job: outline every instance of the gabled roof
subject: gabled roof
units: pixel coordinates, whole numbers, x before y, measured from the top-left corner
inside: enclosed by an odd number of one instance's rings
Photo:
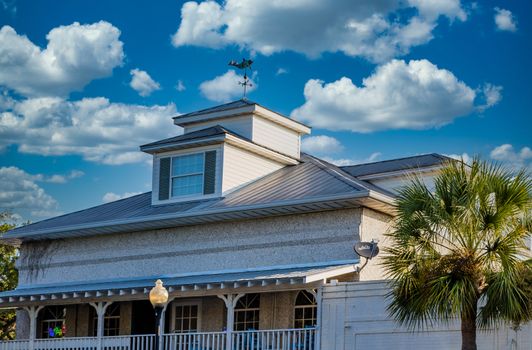
[[[303,155],[300,164],[285,167],[245,186],[224,197],[211,199],[160,205],[155,206],[151,204],[151,192],[146,193],[35,223],[12,230],[4,235],[4,240],[25,240],[72,237],[119,232],[127,232],[241,219],[247,219],[344,208],[367,206],[383,212],[391,212],[393,197],[385,191],[353,177],[330,164],[314,157]]]
[[[355,177],[361,177],[373,175],[407,170],[440,166],[454,159],[435,153],[427,154],[383,161],[339,167],[344,171]]]
[[[227,134],[232,132],[219,125],[211,127],[192,132],[161,140],[160,140],[139,146],[141,150],[149,149],[156,146],[160,146],[188,141],[203,139],[209,137],[217,136]]]

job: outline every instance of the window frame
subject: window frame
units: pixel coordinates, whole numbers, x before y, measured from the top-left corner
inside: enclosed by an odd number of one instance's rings
[[[104,324],[103,335],[107,337],[108,336],[118,336],[122,334],[120,334],[121,326],[120,328],[121,310],[121,303],[115,302],[107,307],[106,311],[104,315]],[[93,316],[92,319],[92,330],[93,336],[97,336],[98,317],[94,309],[92,307],[91,311]],[[114,320],[118,320],[118,327],[110,327],[110,323]],[[118,310],[118,315],[112,315],[107,314],[112,310],[113,311]],[[117,334],[110,334],[112,329]]]
[[[169,333],[173,333],[182,334],[182,331],[176,332],[176,308],[179,306],[197,306],[197,321],[196,330],[192,332],[187,333],[197,333],[202,331],[202,299],[190,299],[188,300],[173,300],[171,307],[171,313],[170,328]]]
[[[317,300],[316,295],[312,292],[308,290],[300,290],[296,295],[294,301],[294,308],[293,329],[304,329],[308,327],[317,327]],[[313,299],[313,303],[309,304],[297,304],[297,300],[300,294],[301,293],[307,293],[311,295]],[[313,318],[305,318],[305,309],[313,309],[312,312]],[[303,316],[302,318],[297,318],[296,315],[298,310],[302,310]],[[314,321],[312,326],[308,326],[305,325],[306,321]],[[301,322],[303,327],[299,327],[297,324],[298,321]]]
[[[234,309],[234,326],[233,324],[234,331],[247,331],[251,329],[246,327],[248,329],[239,329],[240,323],[245,325],[249,323],[253,323],[257,325],[256,329],[252,328],[255,330],[260,330],[260,312],[261,306],[260,308],[261,293],[250,293],[246,294],[238,300],[237,304]],[[258,297],[258,307],[249,307],[241,308],[238,307],[243,298],[247,298],[250,296],[254,296]],[[249,312],[257,312],[257,317],[256,321],[249,322],[247,319],[243,322],[238,322],[238,318],[237,313],[246,313]]]
[[[40,320],[41,334],[40,333],[41,338],[39,339],[55,339],[54,337],[50,337],[48,331],[50,327],[44,325],[46,324],[59,323],[55,325],[54,325],[53,329],[54,328],[58,326],[61,328],[65,325],[66,325],[66,313],[67,311],[65,306],[57,306],[52,305],[45,307],[48,308],[62,308],[63,318],[50,318],[44,319],[44,318]],[[46,309],[42,311],[46,311],[51,313],[50,314],[54,315],[54,313]],[[47,316],[44,313],[43,316]]]
[[[191,198],[204,195],[205,187],[204,180],[205,182],[205,155],[206,151],[195,152],[182,154],[170,155],[170,171],[169,182],[168,187],[169,185],[170,194],[169,199],[174,199]],[[203,159],[203,168],[201,172],[181,174],[181,175],[174,176],[173,173],[174,158],[190,156],[197,155],[201,154]],[[201,174],[201,190],[200,192],[183,195],[174,195],[173,190],[173,178],[181,178],[189,176],[196,176]]]

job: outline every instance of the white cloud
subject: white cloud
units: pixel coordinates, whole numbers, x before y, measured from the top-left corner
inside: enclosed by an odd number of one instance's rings
[[[532,168],[532,149],[528,147],[524,147],[518,151],[514,149],[513,145],[509,144],[504,144],[494,148],[491,152],[490,155],[491,158],[516,169],[519,169],[525,167]]]
[[[479,95],[482,96],[484,100],[484,103],[476,107],[481,112],[499,103],[502,98],[502,86],[497,86],[487,83],[480,89],[481,94]]]
[[[128,192],[121,194],[117,194],[112,192],[108,192],[103,196],[102,201],[105,203],[107,203],[115,201],[133,196],[140,194],[142,192]]]
[[[139,95],[145,97],[150,95],[154,91],[161,89],[160,84],[152,79],[150,75],[145,71],[137,69],[132,69],[130,72],[132,78],[129,86],[139,93]]]
[[[467,164],[470,164],[474,158],[471,156],[467,153],[463,153],[461,154],[443,154],[446,156],[463,162]]]
[[[517,29],[517,20],[511,11],[495,7],[494,9],[495,11],[494,20],[498,29],[498,30],[515,32]]]
[[[427,60],[412,60],[407,63],[402,60],[393,60],[388,63],[377,67],[374,73],[363,80],[361,86],[357,86],[347,76],[328,84],[314,78],[307,82],[304,89],[306,102],[291,113],[292,117],[310,123],[313,127],[334,130],[350,130],[356,132],[368,132],[392,129],[426,129],[438,127],[451,123],[455,118],[472,113],[475,109],[475,99],[484,97],[492,104],[500,99],[500,87],[488,86],[486,98],[481,92],[477,92],[460,80],[449,71],[438,67]]]
[[[243,89],[239,83],[243,81],[243,76],[237,74],[232,70],[228,70],[225,74],[218,76],[211,80],[205,81],[200,84],[199,88],[201,92],[207,99],[218,102],[227,102],[242,95]],[[248,86],[247,91],[250,92],[255,90],[257,86],[253,79],[250,79],[251,86]]]
[[[360,164],[371,163],[377,161],[377,160],[382,154],[379,152],[375,152],[371,154],[366,158],[359,159],[355,158],[351,159],[352,158],[343,158],[337,159],[329,157],[323,157],[324,160],[335,165],[340,167],[342,166],[346,166]]]
[[[42,217],[52,216],[58,214],[57,210],[58,204],[56,200],[44,191],[39,185],[35,183],[35,176],[28,173],[23,170],[13,166],[0,168],[0,208],[3,210],[9,210],[25,217],[29,216]]]
[[[284,68],[278,68],[278,71],[277,69],[276,74],[277,76],[281,75],[288,74],[288,70]]]
[[[70,25],[57,27],[51,30],[46,36],[48,43],[46,48],[42,49],[30,41],[26,36],[20,35],[10,26],[3,26],[0,30],[0,84],[16,91],[26,96],[64,96],[71,92],[80,90],[92,80],[109,76],[114,68],[122,64],[124,56],[123,49],[123,44],[119,39],[120,31],[108,22],[102,21],[89,25],[81,25],[76,22]]]
[[[349,0],[335,1],[334,6],[323,0],[254,1],[236,0],[227,0],[221,5],[213,1],[187,2],[181,7],[181,22],[172,40],[174,46],[192,45],[216,48],[233,45],[266,55],[288,50],[299,52],[314,58],[324,52],[342,52],[350,56],[360,56],[376,62],[386,61],[393,57],[408,53],[411,47],[423,44],[433,39],[432,31],[438,24],[438,20],[442,15],[452,21],[456,20],[465,21],[467,16],[461,5],[460,0],[416,0],[404,1],[386,0],[382,1],[366,0],[355,1]],[[405,19],[400,22],[397,18]]]
[[[178,82],[175,88],[176,88],[177,91],[181,92],[186,90],[186,88],[183,82],[181,81],[183,80],[178,80]]]
[[[0,149],[13,144],[18,145],[18,152],[45,155],[79,155],[89,161],[108,164],[120,164],[146,161],[147,156],[138,150],[138,145],[178,134],[181,130],[172,124],[171,117],[177,115],[175,105],[159,106],[147,106],[112,103],[106,98],[87,98],[77,101],[66,101],[60,98],[44,97],[24,100],[16,103],[12,109],[0,112]]]
[[[302,150],[311,154],[330,154],[342,151],[344,147],[342,145],[336,138],[324,135],[320,135],[316,136],[311,136],[303,138],[301,145]]]

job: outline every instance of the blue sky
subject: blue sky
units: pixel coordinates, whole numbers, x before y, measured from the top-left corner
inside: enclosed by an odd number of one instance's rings
[[[532,41],[528,15],[532,6],[526,1],[495,1],[469,2],[456,0],[362,1],[336,1],[334,6],[315,0],[253,2],[230,0],[224,3],[164,1],[153,2],[139,1],[30,1],[0,0],[0,206],[33,221],[95,205],[129,194],[150,191],[151,173],[149,158],[139,153],[137,145],[181,133],[178,127],[172,126],[170,116],[241,98],[237,75],[226,65],[230,59],[254,58],[254,89],[248,98],[313,126],[312,137],[304,141],[305,150],[339,164],[367,162],[432,152],[469,157],[476,155],[503,162],[512,167],[530,166],[532,158],[530,130]]]

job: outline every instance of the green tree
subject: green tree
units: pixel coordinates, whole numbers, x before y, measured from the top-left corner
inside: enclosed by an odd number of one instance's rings
[[[0,291],[12,290],[17,286],[18,280],[18,273],[15,267],[15,261],[17,257],[17,251],[13,246],[0,244]],[[15,338],[15,311],[10,309],[11,310],[0,310],[0,340],[9,340]],[[13,228],[15,226],[9,223],[13,216],[8,212],[0,212],[0,236],[7,231]]]
[[[470,166],[454,161],[449,163],[436,178],[432,191],[419,179],[415,179],[399,192],[396,204],[397,216],[393,229],[387,234],[390,240],[382,263],[391,280],[391,286],[389,312],[397,321],[412,328],[422,328],[434,322],[449,322],[457,319],[461,320],[462,350],[476,349],[476,329],[494,327],[504,321],[518,324],[531,318],[530,262],[524,259],[530,256],[525,246],[525,240],[531,233],[531,204],[532,182],[525,169],[516,174],[500,166],[475,159]]]

